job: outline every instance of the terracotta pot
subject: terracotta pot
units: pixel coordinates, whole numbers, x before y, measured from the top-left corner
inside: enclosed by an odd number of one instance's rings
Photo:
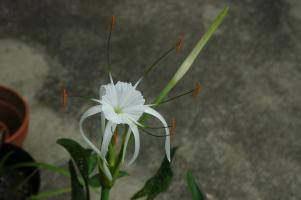
[[[21,146],[27,135],[28,128],[29,124],[29,111],[28,106],[23,97],[13,90],[4,86],[0,86],[0,133],[4,133],[5,141],[6,143],[10,143],[19,146]]]

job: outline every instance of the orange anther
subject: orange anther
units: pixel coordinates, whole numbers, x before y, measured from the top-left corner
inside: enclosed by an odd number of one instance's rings
[[[65,108],[67,104],[68,100],[68,94],[66,89],[63,89],[63,107]]]
[[[176,119],[173,117],[171,121],[170,134],[172,137],[174,135],[176,127]]]
[[[111,28],[112,30],[116,22],[116,18],[115,15],[112,15],[111,20]]]
[[[117,142],[117,127],[114,131],[113,140],[114,146]]]
[[[194,92],[193,93],[193,97],[195,97],[196,98],[200,93],[202,89],[202,86],[198,81],[195,86]]]
[[[183,34],[181,34],[176,44],[176,51],[178,54],[181,50],[183,45]]]

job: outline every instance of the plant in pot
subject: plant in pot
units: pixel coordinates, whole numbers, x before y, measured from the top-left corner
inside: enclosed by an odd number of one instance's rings
[[[151,136],[165,139],[165,157],[157,173],[146,182],[142,189],[133,195],[131,199],[139,199],[145,197],[149,200],[153,200],[161,193],[167,191],[173,177],[173,173],[171,168],[171,164],[177,148],[171,148],[171,140],[175,127],[175,119],[169,125],[164,118],[156,109],[162,104],[169,102],[185,95],[193,93],[195,97],[201,91],[201,85],[197,84],[195,88],[172,97],[167,97],[174,87],[188,71],[196,58],[225,17],[229,9],[227,5],[221,11],[207,31],[198,42],[171,79],[151,104],[145,104],[145,100],[142,94],[138,89],[140,83],[161,59],[174,50],[179,51],[182,45],[181,39],[146,69],[145,72],[135,84],[118,81],[115,82],[110,69],[110,46],[111,32],[115,23],[115,16],[112,16],[111,25],[108,40],[108,65],[109,83],[101,86],[99,98],[92,98],[80,96],[70,96],[65,89],[63,94],[65,106],[69,97],[74,97],[87,99],[96,104],[84,112],[81,116],[79,122],[79,132],[89,148],[84,147],[75,141],[67,138],[58,139],[57,143],[63,147],[69,153],[71,158],[68,163],[69,171],[53,166],[45,164],[38,164],[37,166],[53,171],[70,178],[71,187],[65,188],[60,188],[56,191],[44,192],[30,198],[32,199],[43,199],[69,192],[71,192],[71,200],[85,200],[96,199],[92,197],[91,192],[95,192],[99,195],[97,199],[105,200],[109,200],[112,189],[120,178],[129,174],[122,169],[126,162],[127,145],[134,144],[134,151],[132,159],[127,163],[130,164],[134,162],[138,156],[140,145],[140,133],[145,133]],[[85,131],[84,122],[89,118],[100,113],[101,140],[95,143],[89,139]],[[192,194],[192,200],[204,200],[205,196],[201,191],[194,178],[191,170],[188,170],[186,177],[188,186]],[[151,116],[162,123],[157,126],[151,126],[145,123]],[[163,130],[165,134],[154,134],[154,130]]]
[[[26,102],[22,96],[12,89],[0,85],[0,130],[4,136],[4,142],[9,143],[19,146],[21,146],[26,137],[28,129],[29,121],[29,111],[28,106]]]
[[[0,138],[2,139],[0,142],[0,200],[25,200],[30,196],[38,193],[39,188],[40,184],[40,173],[37,167],[31,165],[30,163],[34,163],[34,159],[25,151],[19,147],[8,143],[3,142],[4,138],[4,131],[0,132]],[[26,163],[30,164],[29,166]]]

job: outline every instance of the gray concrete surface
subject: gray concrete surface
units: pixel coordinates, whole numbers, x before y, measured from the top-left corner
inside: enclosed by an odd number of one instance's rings
[[[205,88],[198,100],[186,97],[160,107],[160,112],[167,118],[176,117],[178,122],[176,135],[171,144],[181,146],[173,165],[175,180],[167,193],[160,195],[157,199],[191,199],[185,183],[185,173],[188,168],[192,169],[198,181],[210,200],[301,200],[301,132],[301,70],[300,66],[301,30],[301,3],[297,0],[232,0],[229,14],[224,23],[197,60],[191,70],[173,91],[171,95],[193,87],[195,81],[200,81]],[[99,85],[108,81],[105,69],[106,63],[105,54],[108,22],[112,14],[117,15],[117,22],[112,41],[112,60],[114,77],[124,81],[135,82],[143,71],[145,66],[176,41],[180,33],[184,33],[184,48],[181,54],[173,54],[163,61],[140,86],[149,103],[170,78],[200,36],[206,29],[218,11],[224,6],[222,1],[196,0],[170,0],[158,1],[134,0],[128,1],[32,0],[0,0],[0,83],[13,87],[26,97],[30,105],[30,130],[24,148],[31,152],[38,160],[64,166],[68,157],[67,153],[54,142],[61,137],[71,137],[84,144],[78,133],[78,119],[80,115],[89,104],[77,100],[68,113],[61,108],[61,89],[67,86],[73,94],[88,95],[96,97]],[[135,165],[126,168],[132,176],[120,180],[113,191],[112,200],[128,199],[158,167],[164,154],[163,140],[142,135],[141,153]],[[43,171],[42,192],[68,184],[68,180]],[[95,133],[98,123],[88,123],[90,132]],[[52,199],[69,199],[67,195]]]

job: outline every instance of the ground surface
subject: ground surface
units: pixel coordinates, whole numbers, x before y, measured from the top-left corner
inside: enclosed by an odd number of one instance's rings
[[[192,169],[198,181],[211,200],[294,200],[301,199],[301,103],[301,68],[300,64],[301,42],[301,3],[297,0],[232,0],[229,15],[222,26],[199,57],[190,71],[171,93],[175,94],[192,87],[196,81],[200,81],[204,87],[203,92],[198,100],[186,97],[162,106],[159,110],[167,118],[176,117],[178,129],[172,143],[181,147],[173,164],[175,179],[167,193],[160,195],[157,199],[190,199],[185,182],[185,172],[188,168]],[[114,77],[124,81],[136,81],[147,65],[178,39],[179,34],[184,33],[184,48],[181,54],[174,54],[162,62],[141,85],[140,89],[150,102],[170,78],[200,36],[206,29],[217,13],[223,6],[222,1],[202,0],[172,0],[156,1],[136,0],[126,1],[32,0],[22,0],[16,1],[0,0],[0,84],[12,86],[26,97],[30,105],[31,118],[29,135],[24,147],[38,160],[64,166],[68,157],[67,153],[54,142],[61,137],[71,137],[83,143],[78,131],[78,118],[88,105],[84,102],[76,101],[67,113],[61,108],[61,89],[67,87],[73,94],[98,96],[98,86],[109,80],[105,71],[106,61],[105,52],[108,22],[112,14],[117,15],[117,22],[112,41],[112,61]],[[141,152],[135,165],[126,168],[132,175],[120,181],[114,190],[112,200],[128,199],[158,167],[164,154],[163,141],[142,134]],[[69,184],[67,179],[44,172],[42,187],[43,192]],[[88,124],[91,132],[96,132],[97,122]],[[56,199],[69,199],[65,196]]]

